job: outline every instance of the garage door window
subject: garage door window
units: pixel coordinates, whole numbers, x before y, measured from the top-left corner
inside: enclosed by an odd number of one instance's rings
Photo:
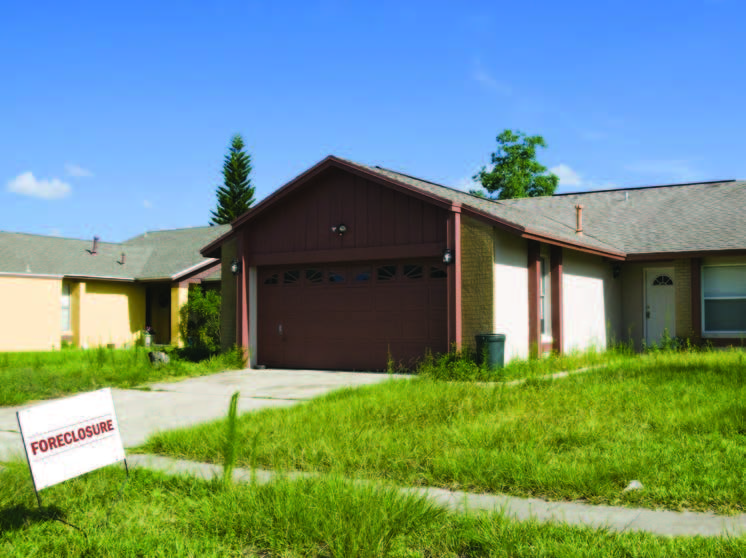
[[[358,269],[353,272],[353,278],[356,283],[365,282],[371,281],[372,273],[370,268],[365,268],[363,269]]]
[[[397,265],[385,265],[377,267],[377,281],[390,281],[396,278]]]
[[[267,285],[277,285],[279,282],[279,274],[275,273],[271,274],[264,279],[264,284]]]
[[[316,269],[306,269],[305,272],[305,277],[307,282],[311,284],[323,284],[324,274],[322,270]]]
[[[445,279],[447,276],[446,271],[444,266],[432,265],[430,268],[430,279]]]
[[[329,271],[328,278],[329,283],[337,283],[337,284],[346,282],[346,273],[339,271]]]
[[[403,274],[404,278],[409,279],[423,279],[423,265],[403,265]]]
[[[288,285],[298,284],[300,281],[300,270],[292,270],[284,272],[283,277],[283,284]]]

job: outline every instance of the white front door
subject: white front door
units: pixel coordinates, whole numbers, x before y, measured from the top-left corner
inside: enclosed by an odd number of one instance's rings
[[[674,268],[647,268],[645,272],[645,324],[646,340],[648,344],[659,343],[666,330],[671,337],[675,337],[675,306],[674,283]]]

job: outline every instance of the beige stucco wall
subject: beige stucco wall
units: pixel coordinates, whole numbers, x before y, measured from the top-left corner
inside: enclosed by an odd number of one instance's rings
[[[138,337],[145,326],[145,286],[137,284],[124,282],[88,281],[73,283],[72,296],[72,308],[73,338],[76,345],[88,348],[113,344],[118,347],[133,343]]]
[[[529,358],[528,327],[528,277],[527,244],[526,240],[495,228],[494,233],[494,311],[493,332],[506,334],[505,357],[506,362],[516,358]]]
[[[237,241],[233,239],[223,244],[221,248],[221,344],[222,350],[230,349],[236,342],[236,279],[232,274],[230,268],[232,260],[236,257],[237,249]]]
[[[565,249],[563,255],[563,351],[584,350],[595,347],[600,350],[606,349],[610,344],[617,341],[621,333],[622,316],[621,303],[622,282],[620,278],[613,279],[612,264],[601,257]]]
[[[691,284],[691,259],[681,259],[674,262],[675,316],[675,335],[683,338],[694,339],[694,334],[692,323]]]
[[[16,277],[0,277],[0,351],[14,351],[47,350],[60,347],[61,337],[61,295],[62,283],[61,279],[51,279]]]
[[[494,235],[492,227],[481,222],[464,216],[461,222],[461,257],[462,279],[462,325],[463,347],[473,349],[475,346],[475,335],[479,333],[491,333],[493,326],[494,296]]]
[[[182,284],[173,284],[171,287],[171,344],[177,346],[183,346],[183,340],[179,332],[180,316],[179,310],[188,300],[189,286],[187,282]]]

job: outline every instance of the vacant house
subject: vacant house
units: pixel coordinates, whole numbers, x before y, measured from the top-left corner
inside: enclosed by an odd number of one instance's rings
[[[229,231],[203,248],[205,258],[223,258],[223,344],[248,346],[252,365],[348,369],[382,369],[389,358],[407,362],[430,350],[441,353],[453,345],[472,345],[477,332],[506,333],[506,358],[527,357],[532,349],[562,351],[606,346],[613,340],[632,339],[637,346],[657,341],[667,334],[722,344],[740,343],[746,327],[746,183],[732,181],[594,192],[495,202],[379,167],[370,167],[330,156],[273,193],[233,223]]]
[[[121,243],[110,243],[17,233],[0,232],[0,351],[47,350],[60,347],[64,341],[83,347],[106,346],[123,346],[133,343],[147,325],[154,329],[156,343],[178,342],[179,307],[186,301],[189,285],[195,283],[218,286],[220,279],[220,261],[200,256],[199,248],[226,232],[230,227],[201,227],[175,230],[149,232]]]

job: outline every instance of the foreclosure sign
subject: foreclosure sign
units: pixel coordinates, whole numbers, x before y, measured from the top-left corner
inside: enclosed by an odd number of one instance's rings
[[[111,390],[107,388],[22,410],[16,413],[36,491],[40,490],[105,466],[124,460],[125,456],[111,394]]]

